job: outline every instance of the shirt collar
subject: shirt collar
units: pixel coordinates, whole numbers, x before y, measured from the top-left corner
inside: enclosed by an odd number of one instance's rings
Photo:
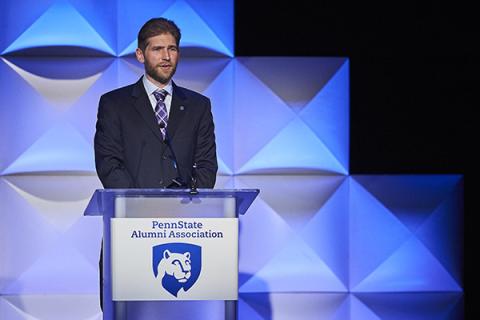
[[[142,80],[146,91],[149,96],[155,91],[159,89],[155,84],[154,84],[144,75]],[[173,89],[172,81],[170,80],[166,86],[162,88],[163,90],[167,91],[169,95],[172,95]]]

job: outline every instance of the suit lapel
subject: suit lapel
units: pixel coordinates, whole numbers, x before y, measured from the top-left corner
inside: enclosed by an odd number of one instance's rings
[[[132,92],[132,96],[135,97],[135,101],[134,106],[140,114],[146,123],[148,127],[152,130],[156,137],[161,141],[163,141],[163,137],[162,137],[160,129],[156,120],[155,114],[154,112],[143,85],[142,78],[134,85]]]
[[[168,127],[167,125],[168,135],[172,141],[177,130],[183,121],[188,110],[186,98],[182,90],[173,83],[173,93],[169,116],[168,121]]]

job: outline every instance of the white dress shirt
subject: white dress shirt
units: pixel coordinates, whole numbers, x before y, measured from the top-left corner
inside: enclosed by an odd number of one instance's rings
[[[172,99],[173,87],[171,79],[169,82],[165,87],[161,88],[159,88],[154,84],[144,75],[142,80],[146,91],[153,109],[155,112],[155,106],[156,108],[157,101],[154,95],[153,94],[154,91],[161,89],[165,90],[168,93],[165,98],[164,102],[166,106],[168,115],[170,112],[171,105]]]

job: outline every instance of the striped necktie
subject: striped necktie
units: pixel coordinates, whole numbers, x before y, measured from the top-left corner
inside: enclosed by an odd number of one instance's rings
[[[157,101],[157,103],[155,107],[155,115],[157,119],[157,122],[159,126],[164,140],[165,140],[166,136],[167,124],[168,118],[168,114],[166,106],[164,100],[168,92],[162,89],[161,90],[157,90],[152,93],[155,97]]]

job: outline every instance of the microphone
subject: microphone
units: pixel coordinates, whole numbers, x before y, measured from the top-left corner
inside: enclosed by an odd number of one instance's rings
[[[166,188],[178,188],[185,187],[186,185],[183,181],[179,172],[177,159],[173,149],[168,135],[167,130],[165,130],[165,134],[164,141],[166,144],[172,155],[172,159],[174,167],[176,171],[177,177],[172,179],[172,183]],[[164,129],[165,128],[165,124],[163,123],[159,123],[160,129]]]
[[[195,162],[192,167],[192,175],[191,180],[190,193],[191,195],[195,195],[198,194],[197,185],[197,175],[196,168],[197,170],[197,165]]]

